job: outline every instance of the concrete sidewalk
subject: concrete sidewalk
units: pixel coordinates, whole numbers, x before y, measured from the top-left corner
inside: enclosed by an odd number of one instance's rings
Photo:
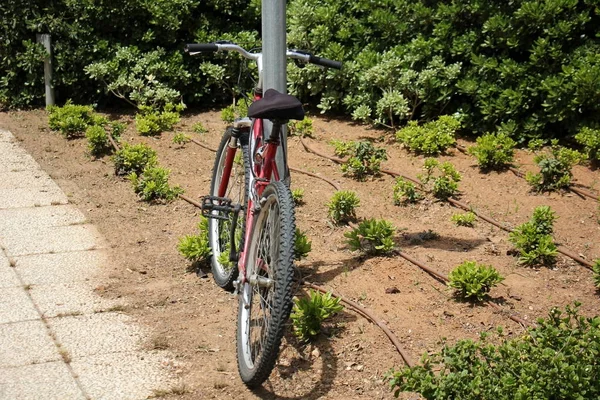
[[[102,237],[77,209],[69,205],[65,194],[28,154],[20,147],[10,132],[0,130],[0,399],[146,399],[157,391],[168,391],[173,383],[164,365],[168,364],[168,353],[142,350],[142,345],[147,338],[147,332],[124,314],[116,311],[123,305],[101,298],[92,289],[102,284],[101,271],[111,262]]]

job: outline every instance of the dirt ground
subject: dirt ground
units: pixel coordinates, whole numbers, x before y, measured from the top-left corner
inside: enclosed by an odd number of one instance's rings
[[[129,305],[125,311],[146,325],[154,332],[147,347],[169,349],[176,358],[170,367],[183,383],[161,397],[183,399],[213,398],[356,399],[394,398],[383,376],[391,369],[403,366],[403,360],[380,329],[348,309],[334,318],[314,345],[301,346],[288,331],[279,361],[264,388],[254,394],[245,388],[238,377],[235,353],[236,298],[216,286],[211,279],[198,277],[176,250],[179,236],[195,233],[200,211],[181,199],[165,205],[150,205],[137,199],[129,182],[115,176],[110,157],[95,160],[86,154],[85,139],[66,140],[48,128],[45,110],[0,113],[0,126],[11,131],[92,222],[97,225],[110,244],[115,262],[106,272],[106,283],[97,288],[97,292],[109,298],[124,298]],[[386,218],[397,227],[396,242],[400,249],[445,275],[466,259],[493,265],[507,280],[491,291],[491,299],[504,308],[502,313],[488,306],[456,301],[447,287],[401,257],[362,258],[346,248],[343,233],[350,228],[333,226],[328,220],[326,204],[333,193],[333,187],[320,180],[294,172],[291,188],[304,188],[305,204],[296,209],[297,223],[312,241],[312,253],[297,265],[303,276],[367,307],[386,322],[415,362],[423,353],[440,350],[443,342],[452,343],[503,326],[509,337],[523,332],[525,328],[505,317],[509,312],[529,321],[545,316],[552,307],[582,302],[581,312],[590,316],[600,314],[599,296],[593,285],[592,271],[561,255],[555,268],[527,268],[517,265],[507,233],[481,220],[473,228],[457,227],[449,219],[460,211],[449,204],[430,200],[406,208],[392,205],[393,178],[385,175],[362,183],[342,176],[339,165],[306,152],[296,136],[289,139],[289,164],[337,181],[344,190],[355,190],[361,200],[358,218]],[[589,261],[600,257],[599,203],[570,193],[534,194],[527,183],[510,172],[481,174],[473,157],[451,150],[439,159],[451,161],[463,176],[460,200],[512,227],[527,221],[537,205],[549,205],[559,216],[555,226],[555,239]],[[188,196],[197,199],[208,192],[214,153],[191,143],[181,147],[172,143],[173,131],[155,139],[137,136],[130,116],[110,115],[129,123],[124,139],[131,143],[146,142],[159,153],[159,163],[171,170],[171,182],[183,186]],[[312,147],[333,155],[329,140],[380,139],[387,147],[389,159],[383,167],[414,177],[420,172],[424,158],[410,154],[392,141],[392,134],[343,121],[314,118],[315,139],[307,139]],[[175,128],[216,149],[225,126],[217,112],[188,113]],[[598,191],[600,173],[579,165],[573,170],[577,183]],[[530,151],[517,151],[516,164],[524,171],[535,169]],[[201,135],[192,132],[192,124],[202,122],[209,132]],[[438,236],[430,241],[422,234],[431,230]],[[402,399],[417,399],[414,394],[401,394]],[[398,293],[385,293],[394,286]]]

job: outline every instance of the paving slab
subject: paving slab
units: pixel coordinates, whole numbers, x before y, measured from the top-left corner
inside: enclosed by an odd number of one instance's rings
[[[18,287],[22,286],[18,278],[14,267],[11,267],[9,260],[0,250],[0,289],[10,287]]]
[[[54,343],[50,337],[47,328],[41,320],[30,321],[7,324],[0,324],[0,378],[3,374],[1,368],[6,367],[12,367],[54,361],[62,360]]]
[[[5,288],[0,288],[0,324],[39,319],[40,317],[31,300],[23,287],[7,287]]]
[[[78,359],[73,359],[71,365],[83,388],[93,399],[104,400],[137,400],[146,399],[152,396],[155,390],[166,390],[170,389],[170,384],[165,378],[166,373],[162,369],[161,365],[165,358],[158,353],[118,353],[116,354],[106,354]]]
[[[16,257],[17,256],[50,253],[70,252],[90,250],[102,248],[106,244],[94,225],[86,224],[84,225],[77,225],[42,228],[34,232],[13,232],[7,236],[0,236],[3,245],[8,256]]]
[[[7,189],[12,189],[34,187],[48,187],[59,188],[56,184],[44,171],[37,169],[32,170],[10,171],[4,171],[0,170],[0,190]]]
[[[100,313],[89,315],[55,318],[47,320],[58,341],[69,353],[71,357],[76,358],[108,353],[127,352],[140,349],[145,337],[142,328],[132,323],[131,318],[123,314],[115,313]]]
[[[47,285],[33,285],[29,292],[30,295],[40,311],[45,318],[90,314],[107,311],[116,306],[124,304],[113,300],[105,299],[94,293],[92,287],[88,284],[81,282],[73,282],[69,283],[62,283]]]
[[[61,361],[7,368],[0,368],[0,399],[13,400],[72,400],[86,399],[86,397],[78,385],[65,364]]]
[[[0,209],[30,207],[37,207],[61,204],[67,204],[68,200],[65,194],[57,187],[50,187],[46,188],[30,188],[4,189],[0,190]]]
[[[69,205],[55,205],[55,206],[9,209],[0,209],[0,237],[17,232],[20,234],[28,234],[39,230],[46,227],[66,226],[71,225],[84,224],[86,221],[85,215],[75,208]]]
[[[0,129],[0,142],[10,141],[14,139],[14,136],[10,132],[6,130]]]
[[[91,281],[101,273],[102,268],[106,268],[110,263],[109,257],[105,250],[99,248],[99,250],[64,252],[66,253],[40,254],[30,255],[14,257],[16,265],[16,270],[24,284],[43,285]]]

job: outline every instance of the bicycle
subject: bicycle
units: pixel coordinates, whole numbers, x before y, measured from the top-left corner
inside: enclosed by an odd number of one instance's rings
[[[236,335],[238,368],[242,380],[250,389],[259,386],[267,379],[275,365],[286,323],[292,308],[292,286],[294,271],[295,214],[291,191],[281,178],[289,176],[286,150],[282,145],[283,165],[278,166],[274,158],[283,138],[283,126],[291,119],[300,120],[305,117],[301,102],[292,96],[269,89],[262,93],[262,53],[252,53],[233,43],[218,42],[185,45],[185,51],[193,55],[202,52],[233,51],[257,63],[259,73],[253,101],[248,110],[248,117],[234,121],[233,126],[225,131],[216,155],[209,195],[204,197],[202,203],[202,214],[209,219],[209,243],[212,249],[211,266],[215,283],[226,290],[234,289],[239,298],[237,331]],[[314,56],[310,53],[296,50],[286,50],[288,58],[332,68],[341,68],[340,62]],[[268,138],[263,129],[263,120],[272,120],[273,126]]]

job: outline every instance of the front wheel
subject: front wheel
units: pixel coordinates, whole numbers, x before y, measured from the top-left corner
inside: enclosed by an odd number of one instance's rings
[[[250,388],[258,387],[269,377],[278,356],[281,341],[292,306],[292,292],[295,226],[293,202],[289,188],[283,182],[273,182],[266,187],[260,200],[261,208],[257,216],[248,251],[246,276],[247,280],[241,289],[239,300],[237,339],[237,353],[239,373],[244,383]]]

